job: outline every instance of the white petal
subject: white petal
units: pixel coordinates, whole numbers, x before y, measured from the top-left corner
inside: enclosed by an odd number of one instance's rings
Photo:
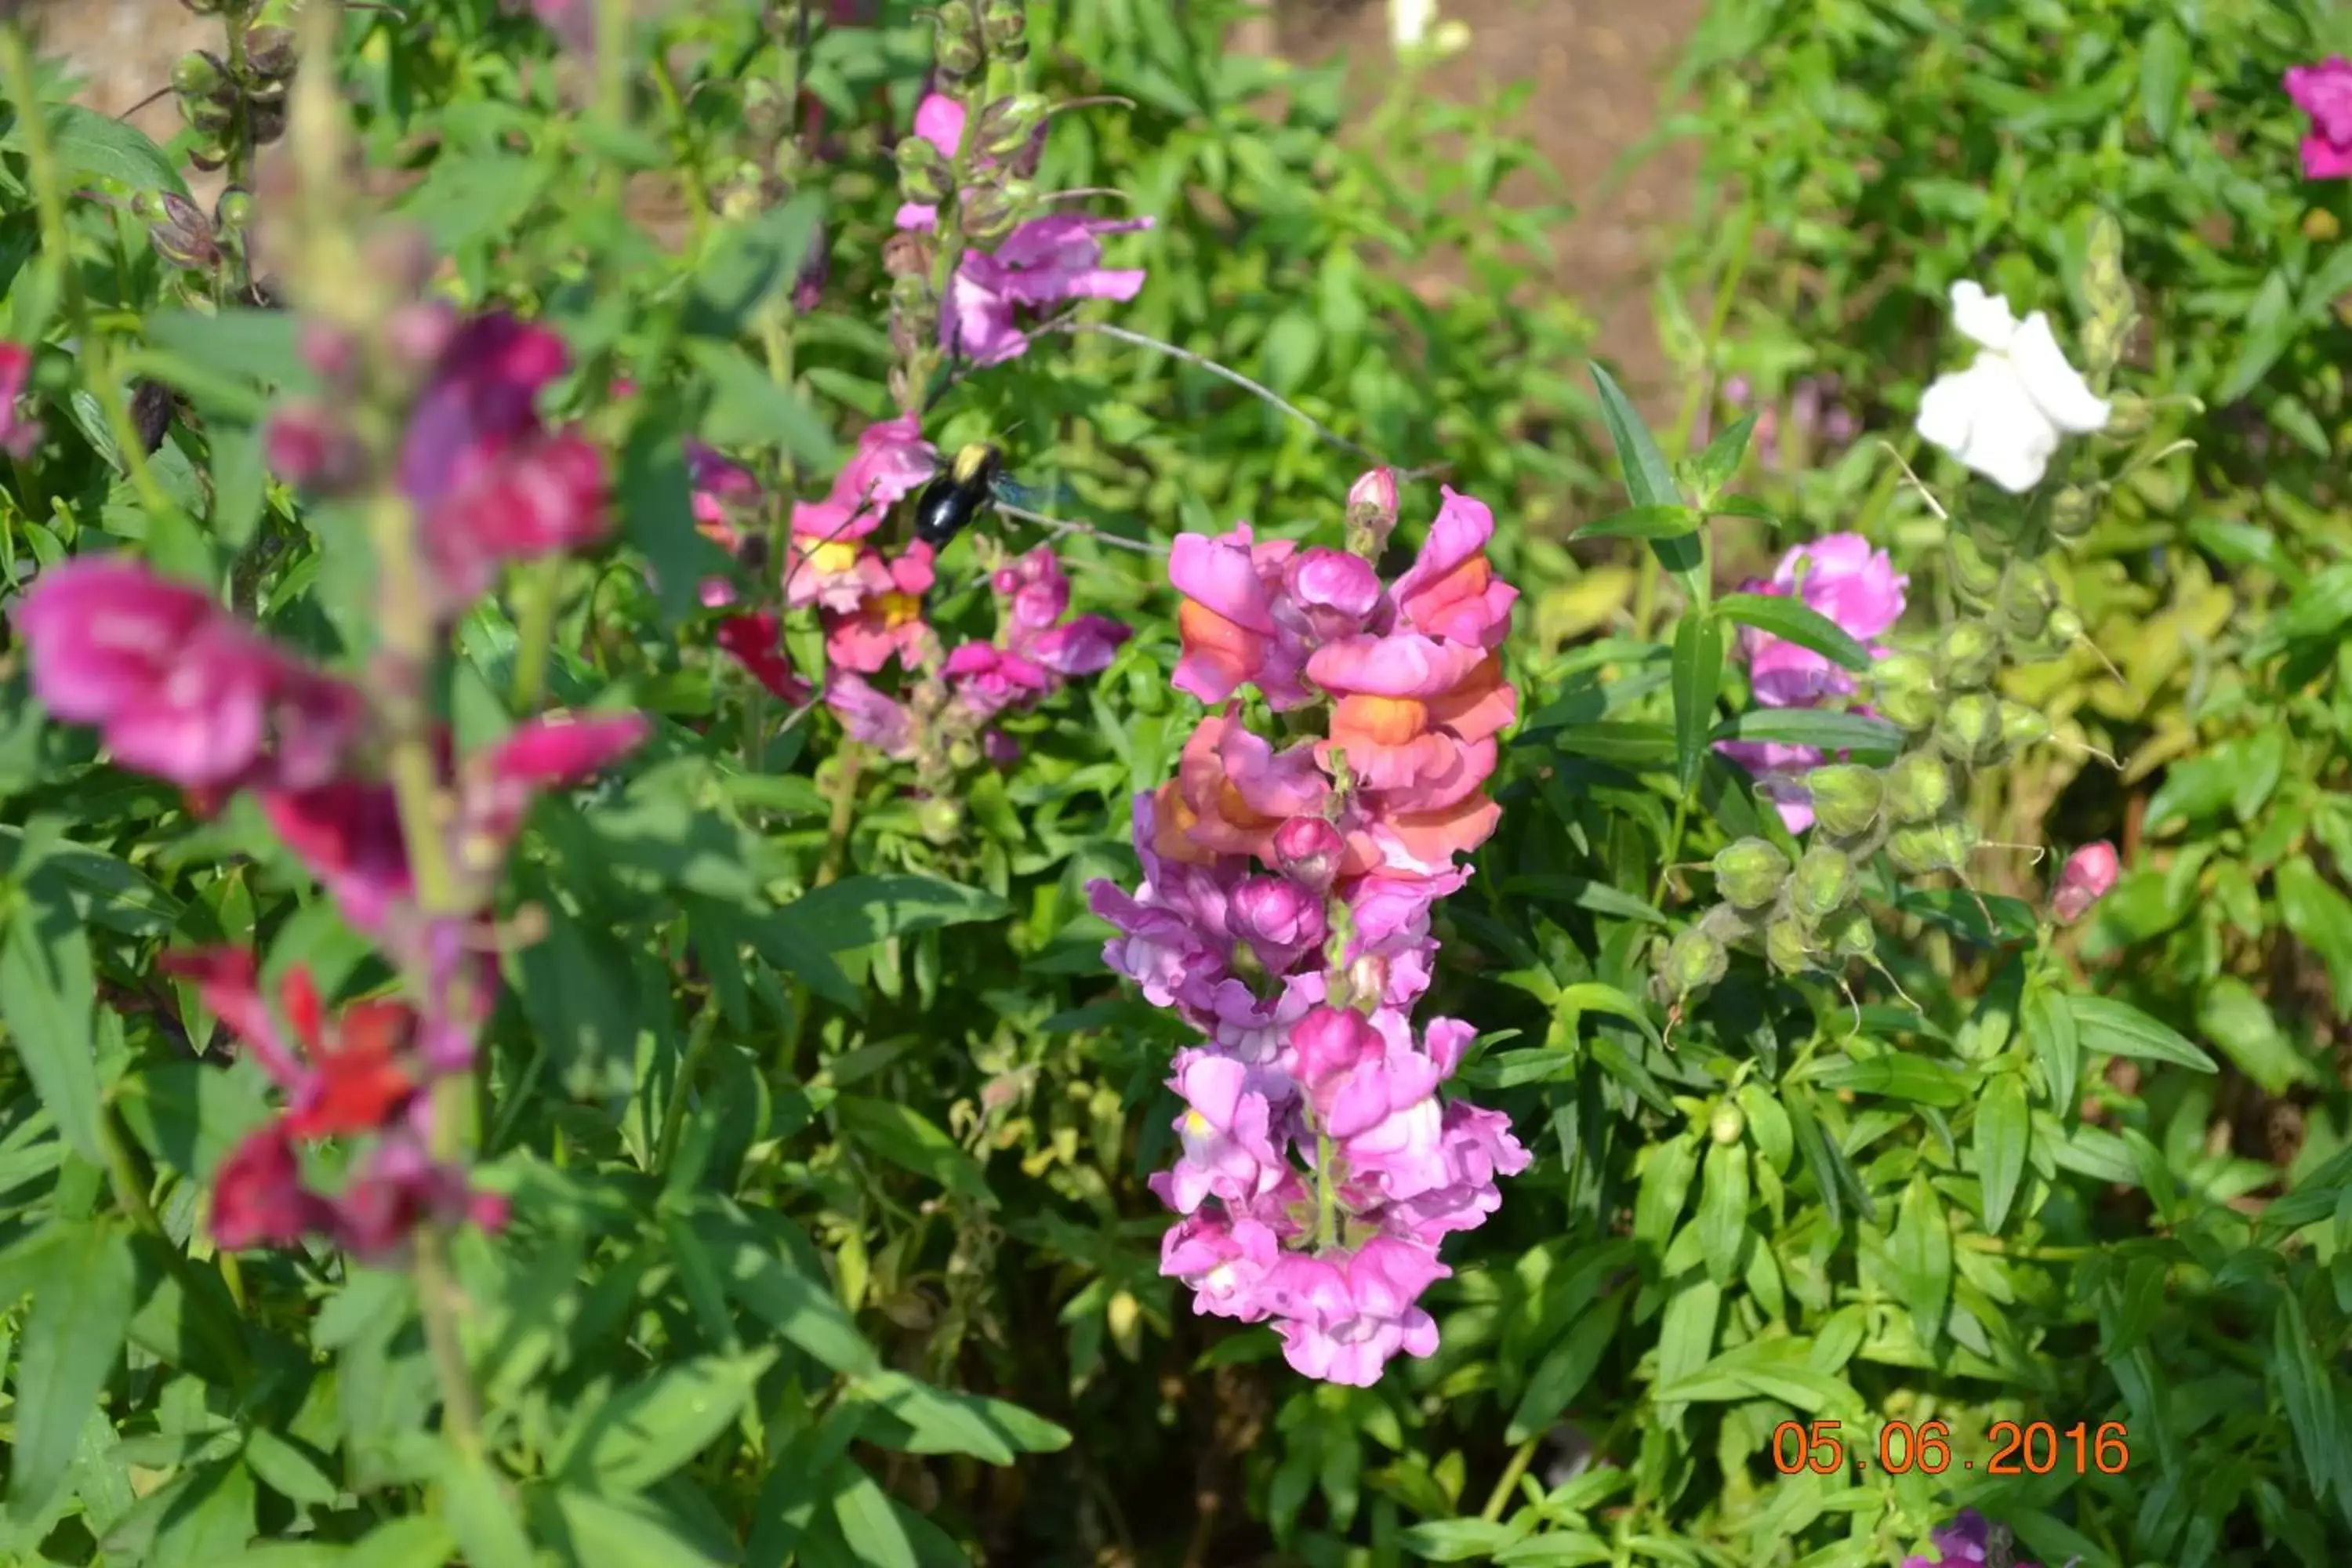
[[[1953,284],[1950,289],[1954,326],[1961,334],[1986,348],[2006,351],[2019,327],[2004,296],[1989,294],[1974,281],[1963,279]]]
[[[1965,372],[1940,376],[1923,397],[1916,426],[1923,437],[2011,493],[2021,493],[2041,481],[2060,434],[2033,401],[2011,363],[2000,354],[1984,353]]]
[[[2094,433],[2105,427],[2111,413],[2108,404],[2095,396],[2082,375],[2067,362],[2056,341],[2045,314],[2036,310],[2026,320],[2011,342],[2009,354],[2028,394],[2050,421],[2061,430],[2079,434]]]

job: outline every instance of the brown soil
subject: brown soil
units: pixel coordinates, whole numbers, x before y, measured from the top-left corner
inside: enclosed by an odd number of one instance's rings
[[[1554,169],[1579,215],[1556,239],[1560,253],[1555,283],[1599,322],[1598,350],[1654,418],[1672,410],[1672,371],[1658,347],[1650,302],[1658,245],[1666,226],[1685,215],[1693,173],[1691,150],[1676,145],[1645,160],[1604,192],[1617,165],[1655,122],[1659,85],[1707,0],[1440,0],[1440,16],[1468,26],[1470,46],[1434,72],[1438,89],[1469,102],[1491,98],[1499,86],[1532,79],[1537,88],[1522,127]],[[165,87],[175,57],[216,37],[216,22],[189,14],[176,0],[30,0],[29,11],[47,49],[67,58],[89,80],[83,100],[110,114],[130,111]],[[1385,0],[1275,0],[1280,47],[1296,58],[1346,50],[1370,76],[1388,68]],[[166,93],[129,116],[160,139],[174,130],[175,109]]]

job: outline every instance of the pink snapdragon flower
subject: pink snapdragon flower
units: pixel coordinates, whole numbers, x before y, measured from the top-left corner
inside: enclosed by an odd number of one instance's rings
[[[1895,572],[1889,555],[1855,533],[1837,533],[1793,548],[1784,554],[1770,579],[1746,584],[1746,591],[1778,596],[1794,596],[1882,656],[1888,650],[1876,640],[1890,633],[1905,610],[1908,577]],[[1756,701],[1764,708],[1813,707],[1850,698],[1856,689],[1853,676],[1811,650],[1751,627],[1743,627],[1738,647],[1748,664]],[[1751,773],[1791,833],[1802,832],[1812,824],[1812,812],[1802,776],[1825,761],[1819,749],[1774,742],[1721,742],[1717,750]]]
[[[2312,118],[2313,129],[2300,145],[2305,177],[2317,181],[2352,177],[2352,62],[2340,56],[2332,56],[2318,64],[2291,68],[2284,73],[2284,85],[2291,100]]]
[[[1972,1509],[1961,1510],[1949,1525],[1933,1531],[1931,1538],[1937,1555],[1912,1554],[1905,1559],[1902,1568],[1988,1568],[1992,1563],[1992,1528],[1983,1515]],[[2023,1560],[2004,1559],[2005,1568],[2037,1568],[2034,1563]]]
[[[159,577],[141,563],[123,558],[87,556],[42,571],[16,612],[15,626],[27,643],[34,691],[57,718],[96,727],[118,763],[193,791],[214,792],[262,784],[297,788],[320,784],[334,774],[366,723],[365,703],[356,689],[295,659],[238,622],[206,594]]]
[[[20,460],[29,457],[42,437],[42,426],[37,422],[19,417],[19,405],[30,378],[33,354],[29,349],[15,342],[0,341],[0,450]]]
[[[1188,1284],[1200,1311],[1275,1325],[1291,1366],[1310,1376],[1369,1384],[1395,1353],[1431,1354],[1437,1331],[1417,1296],[1448,1271],[1436,1254],[1444,1236],[1479,1225],[1501,1202],[1496,1184],[1529,1163],[1502,1115],[1443,1097],[1474,1037],[1468,1024],[1435,1018],[1416,1033],[1410,1011],[1428,986],[1435,951],[1430,910],[1467,879],[1456,858],[1491,834],[1499,812],[1483,792],[1517,701],[1498,658],[1517,593],[1496,578],[1484,552],[1495,524],[1486,507],[1450,491],[1415,564],[1391,585],[1360,555],[1232,533],[1179,538],[1169,574],[1183,596],[1176,685],[1215,707],[1185,741],[1172,780],[1134,799],[1134,843],[1144,878],[1133,894],[1099,880],[1089,887],[1091,908],[1118,930],[1105,960],[1204,1037],[1177,1058],[1181,1157],[1151,1184],[1181,1218],[1163,1247],[1163,1272]],[[1373,474],[1350,490],[1347,531],[1352,546],[1376,551],[1394,521],[1394,477]],[[1245,685],[1292,713],[1327,704],[1324,729],[1277,744],[1247,728],[1237,695]]]
[[[2112,889],[2119,877],[2119,858],[2112,843],[2100,841],[2078,848],[2064,862],[2051,900],[2052,915],[2062,924],[2071,924],[2081,919]]]

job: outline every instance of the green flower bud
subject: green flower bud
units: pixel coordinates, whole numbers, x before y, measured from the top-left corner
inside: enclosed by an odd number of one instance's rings
[[[1945,684],[1959,689],[1975,689],[1988,685],[1999,668],[2000,641],[1989,626],[1979,621],[1961,621],[1948,628],[1938,650],[1939,669]]]
[[[1044,97],[1030,92],[997,99],[983,109],[977,131],[980,147],[985,155],[994,160],[1009,160],[1024,152],[1045,120],[1050,106]]]
[[[2010,752],[2046,741],[2052,733],[2052,726],[2048,719],[2039,710],[2021,703],[2005,700],[2000,706],[2000,732],[2004,750]]]
[[[1853,900],[1859,890],[1859,877],[1852,858],[1823,844],[1809,848],[1798,862],[1789,886],[1789,907],[1807,923],[1816,923]]]
[[[1884,780],[1876,771],[1855,764],[1839,764],[1813,769],[1807,777],[1807,786],[1817,822],[1829,833],[1839,837],[1856,837],[1869,832],[1877,822],[1884,793]]]
[[[289,26],[264,25],[248,28],[244,39],[247,64],[252,72],[264,79],[282,79],[292,75],[296,64],[295,34]]]
[[[1681,1000],[1718,984],[1727,971],[1728,955],[1725,946],[1697,928],[1682,931],[1664,949],[1660,972],[1670,994],[1669,1001]]]
[[[964,811],[961,804],[953,799],[936,796],[918,804],[916,814],[919,829],[927,840],[936,845],[951,844],[960,835],[963,824]]]
[[[2014,570],[1999,608],[2003,630],[2011,637],[2029,642],[2041,637],[2047,626],[2050,613],[2058,601],[2056,588],[2049,574],[2038,566],[2028,564]]]
[[[1810,935],[1801,921],[1792,915],[1784,914],[1772,920],[1765,930],[1765,948],[1767,959],[1779,973],[1790,975],[1801,974],[1814,967],[1814,951]]]
[[[1716,1107],[1709,1120],[1708,1132],[1713,1142],[1719,1146],[1729,1146],[1739,1142],[1744,1133],[1745,1124],[1743,1114],[1737,1105],[1727,1101]]]
[[[2093,530],[2099,518],[2099,498],[2096,490],[2078,486],[2067,486],[2057,492],[2052,499],[2047,516],[2048,526],[2053,537],[2071,542],[2082,539]]]
[[[171,74],[172,89],[184,101],[203,99],[227,86],[226,75],[222,63],[205,51],[195,51],[182,56],[173,65]]]
[[[1748,916],[1727,902],[1718,902],[1709,908],[1697,922],[1696,929],[1727,947],[1751,940],[1756,935],[1756,924]]]
[[[985,248],[1003,240],[1021,221],[1024,205],[1011,187],[983,185],[968,187],[959,195],[958,225],[968,243]]]
[[[930,142],[921,136],[910,136],[898,144],[896,153],[901,195],[909,202],[935,207],[946,199],[950,190],[950,167],[945,158]]]
[[[1913,876],[1961,869],[1979,841],[1979,832],[1966,820],[1948,816],[1934,823],[1902,827],[1890,837],[1887,847],[1889,856],[1899,870]]]
[[[2147,433],[2154,422],[2154,409],[2147,400],[2134,394],[2117,393],[2109,399],[2110,417],[2102,433],[2111,438],[2122,440],[2134,439]]]
[[[1874,928],[1866,912],[1858,907],[1848,907],[1833,913],[1822,924],[1821,934],[1832,954],[1842,959],[1870,958],[1875,954]]]
[[[215,205],[215,221],[217,227],[226,233],[239,232],[248,226],[252,221],[254,204],[252,194],[242,187],[231,186],[224,191]]]
[[[1748,837],[1725,847],[1714,857],[1713,865],[1719,894],[1737,910],[1753,910],[1769,904],[1776,897],[1791,867],[1788,858],[1779,848],[1762,838]]]
[[[1948,542],[1953,585],[1962,598],[1979,604],[1999,587],[2001,574],[1999,564],[1988,557],[1973,540],[1963,534],[1956,534]]]
[[[1937,723],[1935,740],[1943,752],[1956,762],[1968,763],[1995,761],[2000,751],[2001,718],[2000,700],[1986,692],[1967,692],[1953,699]]]
[[[1931,727],[1938,711],[1932,667],[1918,655],[1893,654],[1876,660],[1869,677],[1874,704],[1882,715],[1906,731],[1916,732]]]
[[[2063,647],[2070,646],[2083,638],[2085,629],[2084,625],[2080,616],[2072,607],[2062,605],[2053,610],[2049,619],[2048,635]]]
[[[979,23],[968,0],[946,0],[933,12],[936,19],[935,65],[942,79],[953,86],[976,73],[984,62],[983,41]]]
[[[1886,777],[1886,803],[1891,815],[1901,824],[1915,826],[1934,821],[1949,805],[1955,795],[1950,768],[1940,757],[1925,750],[1906,753],[1889,768]]]

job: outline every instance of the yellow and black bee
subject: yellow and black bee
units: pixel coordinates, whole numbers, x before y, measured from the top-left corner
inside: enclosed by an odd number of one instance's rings
[[[982,509],[996,500],[1013,499],[1013,487],[1003,478],[1003,452],[992,444],[973,441],[958,449],[945,468],[919,493],[914,516],[914,536],[919,542],[940,550],[973,521]]]

